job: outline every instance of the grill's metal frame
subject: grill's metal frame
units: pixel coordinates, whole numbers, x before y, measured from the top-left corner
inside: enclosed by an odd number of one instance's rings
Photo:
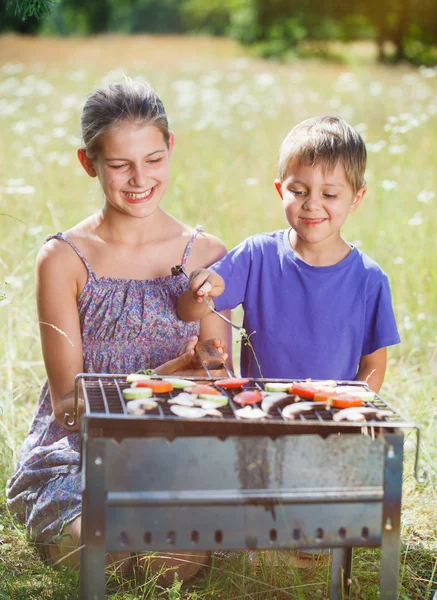
[[[398,416],[393,422],[368,423],[373,435],[361,436],[362,425],[327,422],[308,423],[273,421],[268,424],[211,419],[192,422],[176,418],[140,418],[91,412],[86,387],[87,378],[123,380],[127,375],[80,374],[76,379],[76,399],[82,382],[86,408],[81,421],[82,443],[83,502],[82,513],[81,600],[102,600],[105,595],[104,555],[108,551],[161,551],[272,548],[332,548],[330,599],[339,600],[347,592],[351,574],[353,547],[381,547],[380,600],[396,600],[398,587],[403,443],[402,429],[413,428],[419,437],[419,428]]]

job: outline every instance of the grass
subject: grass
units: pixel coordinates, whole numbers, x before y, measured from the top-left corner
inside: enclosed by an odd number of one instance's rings
[[[378,66],[357,60],[348,64],[299,61],[280,65],[253,59],[231,41],[202,38],[171,38],[147,36],[58,40],[4,36],[0,41],[0,117],[2,125],[0,175],[0,282],[9,282],[0,292],[0,344],[0,479],[2,490],[13,469],[44,378],[34,299],[34,260],[47,234],[68,228],[101,206],[101,196],[96,184],[84,175],[74,155],[79,143],[79,109],[87,93],[103,81],[118,79],[123,73],[148,79],[164,99],[177,140],[172,160],[172,183],[163,204],[175,216],[193,225],[200,223],[231,247],[250,234],[285,227],[281,206],[273,186],[279,142],[296,122],[315,114],[332,113],[345,117],[363,133],[369,146],[368,195],[356,214],[349,218],[344,235],[380,263],[389,275],[402,344],[392,349],[382,395],[408,419],[419,423],[422,429],[421,464],[429,467],[428,481],[419,485],[414,478],[415,437],[408,433],[405,445],[400,599],[425,600],[437,585],[436,393],[437,357],[437,250],[434,239],[437,178],[434,159],[437,154],[437,74],[436,70]],[[110,583],[110,598],[224,599],[327,598],[327,568],[316,564],[304,573],[285,566],[269,568],[263,555],[258,563],[244,553],[216,558],[213,567],[189,587],[176,584],[169,590],[160,589],[155,578],[146,582],[139,572],[120,582],[114,575]],[[20,526],[8,515],[2,494],[0,505],[0,599],[72,600],[78,593],[78,575],[45,567]],[[363,549],[354,554],[352,600],[375,600],[378,596],[378,551]]]

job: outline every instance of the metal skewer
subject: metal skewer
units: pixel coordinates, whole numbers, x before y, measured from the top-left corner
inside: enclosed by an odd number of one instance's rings
[[[215,309],[210,300],[204,296],[203,299],[212,312],[213,312],[217,315],[223,320],[234,328],[239,331],[244,328],[234,323],[229,319],[217,311]],[[177,265],[171,268],[171,275],[176,276],[183,273],[188,280],[188,276],[185,271],[182,265]]]
[[[229,324],[240,332],[242,328],[215,310],[211,302],[204,296],[203,299],[212,312],[218,315],[224,321]],[[182,265],[177,265],[171,268],[171,275],[176,276],[183,274],[188,280],[188,276],[185,271]],[[200,360],[201,363],[209,378],[213,378],[213,377],[208,367],[204,361]],[[227,365],[223,360],[222,365],[229,377],[234,377],[234,375]]]

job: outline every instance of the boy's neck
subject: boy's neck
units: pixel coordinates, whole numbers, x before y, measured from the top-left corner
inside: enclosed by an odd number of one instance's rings
[[[289,230],[289,242],[296,255],[305,262],[313,266],[331,266],[337,264],[346,258],[351,251],[351,246],[339,236],[335,239],[329,239],[317,244],[308,244],[298,237],[293,229]]]

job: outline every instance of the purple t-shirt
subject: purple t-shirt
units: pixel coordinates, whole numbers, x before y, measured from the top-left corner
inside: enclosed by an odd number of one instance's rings
[[[288,229],[260,234],[248,238],[211,267],[222,276],[226,286],[223,295],[214,299],[217,310],[233,309],[242,303],[244,310],[244,327],[248,334],[254,332],[250,339],[259,361],[263,378],[301,378],[351,380],[355,378],[361,356],[373,353],[377,349],[399,343],[400,340],[393,311],[388,278],[378,265],[354,246],[345,260],[331,266],[315,267],[301,260],[294,252],[288,240]],[[250,348],[242,342],[241,349],[241,376],[260,377]]]

